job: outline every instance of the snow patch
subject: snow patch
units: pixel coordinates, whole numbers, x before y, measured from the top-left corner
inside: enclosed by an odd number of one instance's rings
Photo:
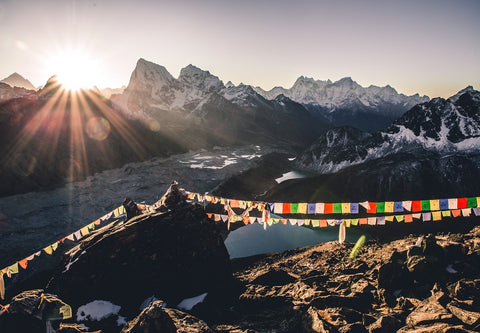
[[[153,295],[143,301],[140,306],[139,309],[141,311],[148,307],[151,303],[156,301],[158,300],[160,300]],[[166,303],[164,303],[163,302],[162,307],[166,307]]]
[[[297,171],[291,171],[281,175],[283,176],[276,179],[275,179],[277,183],[281,183],[288,180],[293,179],[305,178],[307,176]]]
[[[195,297],[185,299],[180,302],[177,306],[178,309],[183,310],[189,311],[196,305],[203,302],[208,293],[204,293],[200,295]]]
[[[121,307],[110,302],[102,300],[96,300],[87,304],[86,304],[79,307],[76,315],[77,321],[99,321],[103,319],[111,316],[118,315],[119,311],[120,311]]]

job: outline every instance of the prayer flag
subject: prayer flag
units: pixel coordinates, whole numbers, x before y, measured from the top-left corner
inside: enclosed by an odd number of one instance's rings
[[[434,211],[436,212],[432,212],[433,221],[438,221],[442,219],[442,216],[441,211]]]
[[[412,214],[408,214],[406,215],[405,216],[405,223],[409,223],[413,222],[413,218]]]
[[[368,224],[368,219],[366,218],[360,218],[359,220],[359,224],[362,225],[364,225]]]
[[[239,200],[234,200],[230,199],[229,202],[230,207],[235,208],[240,208],[240,204]]]
[[[439,202],[439,209],[442,210],[447,210],[449,209],[448,200],[449,199],[440,199]]]
[[[321,220],[319,220],[319,224],[321,228],[324,228],[328,226],[327,221],[328,220],[323,219]]]
[[[462,213],[462,214],[464,217],[472,215],[471,214],[471,208],[463,208],[465,209],[461,209]]]
[[[477,198],[475,197],[470,197],[468,198],[467,199],[467,208],[472,208],[477,207]]]
[[[291,225],[294,226],[292,225],[297,225],[297,219],[289,219]]]
[[[55,251],[56,251],[57,247],[58,249],[58,244],[60,243],[56,242],[52,244],[51,243],[52,250]]]
[[[316,203],[316,208],[315,213],[318,214],[324,214],[324,208],[325,204],[323,203]]]
[[[277,214],[282,214],[283,212],[283,203],[275,203],[274,206],[274,213]]]
[[[324,206],[324,214],[332,214],[333,212],[333,203],[325,203]]]
[[[385,217],[386,221],[391,222],[393,222],[394,218],[394,216],[392,215],[387,216]]]
[[[413,218],[418,219],[422,218],[421,217],[421,213],[414,213],[416,214],[412,214]]]
[[[77,240],[79,240],[83,237],[80,231],[76,231],[75,233],[74,231],[74,234]]]
[[[248,225],[250,222],[249,217],[247,216],[243,216],[242,219],[245,225]]]
[[[342,204],[340,203],[334,203],[333,206],[333,213],[340,214],[342,213]]]
[[[450,210],[455,209],[459,208],[457,206],[457,199],[448,199],[448,207]]]
[[[417,200],[413,201],[412,202],[412,210],[410,211],[414,212],[418,212],[422,210],[422,208],[421,201]]]
[[[376,219],[377,221],[376,217],[369,217],[368,220],[368,225],[376,225]]]
[[[80,229],[80,231],[83,237],[84,236],[85,236],[89,234],[89,232],[88,227],[84,227]]]
[[[397,221],[398,222],[402,222],[404,219],[404,215],[395,215],[395,217]]]
[[[351,207],[350,203],[342,203],[341,206],[342,210],[342,214],[349,214],[350,212],[350,207]]]
[[[346,219],[345,221],[345,225],[348,229],[351,225],[351,220],[350,219]]]
[[[451,212],[449,210],[445,210],[443,211],[442,212],[442,216],[445,217],[451,217]]]
[[[431,221],[431,212],[424,212],[426,213],[422,213],[422,217],[423,221]]]
[[[430,200],[430,208],[432,211],[436,211],[440,210],[439,201],[438,199],[433,199],[435,200]]]
[[[461,214],[461,210],[459,209],[453,209],[455,210],[451,210],[453,217],[459,217]]]
[[[298,204],[298,208],[297,212],[300,214],[306,214],[307,212],[307,203],[300,203]]]
[[[305,220],[303,219],[299,219],[297,220],[298,226],[303,226],[305,224]]]
[[[467,208],[467,198],[458,198],[457,201],[457,207],[458,209],[462,209]]]
[[[357,203],[351,203],[350,206],[350,212],[353,214],[358,214],[359,212],[359,204]]]
[[[338,219],[335,220],[335,225],[340,225],[343,221],[344,220]]]
[[[308,219],[303,220],[305,221],[305,225],[309,226],[311,222],[311,221],[312,220]]]
[[[335,220],[333,219],[327,219],[327,224],[330,226],[335,226],[336,224]]]
[[[370,208],[370,203],[367,201],[363,201],[365,202],[358,203],[367,210],[371,209]]]
[[[98,219],[94,221],[93,224],[96,225],[100,225],[101,222],[100,219]]]
[[[385,213],[393,213],[394,211],[394,202],[392,201],[387,201],[389,202],[385,202]]]
[[[285,225],[287,224],[287,219],[280,219],[280,222]]]
[[[395,202],[394,203],[394,212],[402,212],[404,211],[403,202],[401,201],[397,201]]]
[[[210,220],[212,218],[213,214],[214,213],[206,213],[207,216]]]
[[[319,227],[319,220],[312,220],[312,226],[315,227]]]
[[[376,212],[379,213],[384,213],[385,211],[385,202],[377,202],[376,205]]]
[[[421,203],[422,211],[424,211],[425,212],[430,210],[430,200],[422,200]]]
[[[377,217],[377,225],[385,225],[386,223],[385,216],[381,216],[383,217]]]
[[[221,221],[221,217],[220,214],[214,214],[214,221],[219,222]]]
[[[315,214],[316,210],[316,204],[312,203],[308,203],[307,208],[308,215],[309,214]]]
[[[376,213],[376,211],[377,203],[375,202],[369,202],[369,207],[371,208],[367,209],[367,213],[371,213],[372,214]]]
[[[19,273],[18,262],[8,267],[8,269],[11,275],[12,274],[17,274]]]
[[[283,203],[283,214],[290,214],[291,212],[291,204],[289,203]]]
[[[355,226],[357,226],[359,222],[359,219],[351,219],[351,224]]]
[[[19,261],[18,262],[18,263],[20,266],[21,267],[25,270],[26,269],[28,264],[28,260],[26,258],[24,259],[23,259]]]
[[[268,209],[270,212],[274,212],[275,204],[276,203],[268,203],[267,206],[268,204]]]
[[[51,246],[50,245],[48,246],[43,249],[47,254],[51,255],[53,252],[53,250]]]
[[[293,214],[297,214],[298,212],[298,205],[300,204],[296,203],[291,203],[290,206],[290,213]]]
[[[477,208],[473,208],[474,213],[476,216],[480,216],[480,207],[475,207]]]
[[[224,214],[220,215],[223,222],[227,222],[228,220],[228,215],[222,215]]]
[[[66,238],[70,240],[71,241],[75,241],[74,235],[72,234],[71,234],[66,237]]]
[[[412,201],[403,201],[403,206],[405,210],[412,211]]]

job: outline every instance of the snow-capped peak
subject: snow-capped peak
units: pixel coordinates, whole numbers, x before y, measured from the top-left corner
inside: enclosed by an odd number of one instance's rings
[[[131,76],[129,84],[127,90],[139,90],[141,91],[148,87],[155,87],[158,89],[165,85],[172,83],[176,79],[162,66],[148,61],[144,59],[140,58],[137,62],[136,67],[133,72]]]
[[[448,98],[451,102],[457,102],[460,96],[467,92],[471,92],[475,91],[473,87],[473,86],[470,85],[465,88],[461,90],[456,94]]]
[[[186,84],[209,92],[223,88],[223,82],[216,76],[212,75],[209,71],[205,71],[191,64],[181,70],[178,80]]]

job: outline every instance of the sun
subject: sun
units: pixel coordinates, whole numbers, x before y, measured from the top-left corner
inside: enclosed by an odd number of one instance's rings
[[[58,50],[55,54],[48,57],[47,70],[53,75],[57,75],[57,79],[66,90],[76,91],[82,89],[88,89],[93,87],[99,76],[100,68],[98,61],[91,57],[89,53],[79,49],[65,49],[63,50]]]

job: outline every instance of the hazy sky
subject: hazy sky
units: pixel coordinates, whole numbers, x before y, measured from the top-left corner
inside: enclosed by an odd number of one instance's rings
[[[468,85],[480,89],[480,0],[434,0],[370,1],[354,0],[344,1],[298,0],[294,1],[238,0],[233,1],[207,0],[175,1],[73,0],[0,0],[0,79],[17,71],[37,86],[42,85],[53,73],[51,61],[62,49],[83,50],[99,67],[92,76],[99,87],[118,87],[127,83],[139,57],[165,66],[176,78],[181,68],[191,63],[216,75],[225,82],[244,83],[269,89],[276,85],[289,88],[300,75],[326,80],[337,80],[348,75],[363,86],[389,84],[404,94],[416,93],[447,97]]]

